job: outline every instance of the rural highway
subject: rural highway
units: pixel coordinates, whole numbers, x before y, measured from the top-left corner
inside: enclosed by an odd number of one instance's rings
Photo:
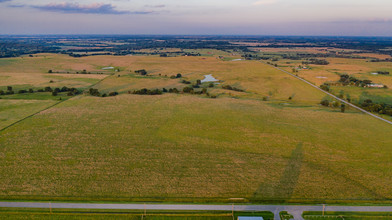
[[[178,204],[118,204],[74,203],[62,203],[40,202],[0,202],[0,207],[9,208],[50,208],[73,209],[100,209],[123,210],[191,210],[196,211],[200,210],[207,211],[232,211],[234,208],[234,211],[270,211],[275,214],[275,219],[279,219],[279,211],[287,211],[294,216],[295,220],[302,220],[302,211],[323,211],[323,205],[249,205],[200,205]],[[324,211],[345,211],[388,212],[392,212],[392,206],[324,206]]]
[[[313,87],[326,94],[351,107],[358,110],[375,118],[383,121],[387,123],[392,125],[392,122],[376,115],[369,112],[353,104],[330,93],[322,89],[308,81],[287,71],[275,66],[271,65],[273,67],[276,69],[286,73],[304,82]],[[262,62],[262,63],[266,64],[267,63]]]

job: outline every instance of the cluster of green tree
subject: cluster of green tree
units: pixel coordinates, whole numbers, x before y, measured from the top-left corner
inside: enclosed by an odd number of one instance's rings
[[[23,37],[1,37],[0,44],[0,58],[13,57],[17,57],[23,55],[29,54],[44,53],[52,53],[56,52],[61,48],[56,45],[52,45],[47,42],[43,40],[37,40],[29,38]]]
[[[88,92],[90,95],[98,97],[100,97],[115,96],[119,94],[118,92],[111,92],[108,94],[105,93],[101,94],[98,89],[90,88]]]
[[[267,62],[267,64],[277,67],[278,67],[278,64],[275,64],[271,62]]]
[[[299,60],[303,59],[318,58],[340,58],[359,59],[366,59],[366,57],[362,56],[355,55],[351,52],[342,51],[338,53],[337,53],[334,51],[329,51],[325,53],[307,53],[303,52],[291,53],[286,53],[279,55],[284,59]]]
[[[147,71],[144,69],[140,69],[142,70],[136,70],[135,73],[142,75],[147,75]]]
[[[93,72],[87,72],[85,69],[83,70],[79,72],[80,71],[74,72],[70,72],[73,74],[103,74],[103,72],[95,72],[91,73]],[[70,73],[69,71],[65,72],[57,71],[56,72],[51,69],[50,70],[49,68],[48,73],[65,73],[69,74]]]
[[[52,92],[53,97],[58,95],[58,93],[64,92],[68,92],[67,95],[69,96],[73,96],[81,93],[80,92],[78,89],[74,88],[69,88],[65,86],[61,88],[52,88],[48,86],[42,89],[37,89],[39,90],[35,91],[31,88],[27,89],[29,90],[23,89],[19,90],[18,93],[19,94],[29,93],[42,92]],[[3,92],[5,91],[0,90],[0,95],[6,95],[15,94],[12,87],[11,86],[7,86],[7,91]]]
[[[338,108],[340,105],[340,109],[342,113],[344,113],[346,108],[345,104],[343,103],[341,104],[340,102],[336,101],[330,102],[329,100],[325,99],[321,101],[320,104],[326,107],[331,107]]]
[[[329,92],[330,91],[330,87],[327,83],[323,83],[325,84],[320,85],[320,88],[324,90],[325,91]]]
[[[183,93],[197,94],[199,95],[203,94],[207,94],[209,95],[206,88],[204,88],[201,90],[196,91],[193,87],[184,87],[183,89]]]
[[[87,53],[90,52],[95,51],[91,49],[88,49],[88,51],[84,50],[80,52],[85,52],[85,54],[75,53],[73,53],[78,51],[71,52],[63,51],[60,52],[60,53],[69,55],[70,56],[76,58],[91,56],[108,55],[112,55],[112,53],[110,52],[103,53],[105,52],[97,53]],[[103,50],[99,50],[97,51],[101,51]]]
[[[392,62],[392,59],[391,58],[388,58],[384,59],[371,59],[370,62]],[[391,53],[387,55],[392,55],[392,53]]]
[[[172,88],[168,89],[164,88],[160,90],[161,89],[149,89],[143,88],[143,89],[131,91],[128,91],[128,94],[148,95],[160,95],[164,93],[180,93],[180,91],[176,88]],[[182,91],[182,93],[195,94],[207,94],[209,97],[209,95],[206,88],[201,89],[196,91],[193,87],[184,87]]]
[[[370,99],[367,99],[360,103],[360,107],[361,107],[366,110],[370,112],[372,112],[392,116],[392,105],[387,104],[383,103],[379,104],[380,103],[372,103],[374,102]]]
[[[302,61],[302,64],[306,65],[309,64],[323,65],[327,65],[330,63],[326,60],[320,59],[315,59],[311,58],[313,59],[308,59],[304,61]]]
[[[230,85],[223,85],[222,88],[227,90],[231,90],[241,92],[245,92],[245,90],[240,89]]]
[[[186,84],[191,84],[191,82],[186,80],[182,80],[181,83]]]
[[[0,95],[11,95],[15,93],[13,90],[13,87],[11,86],[7,86],[7,90],[6,91],[0,90]]]
[[[268,60],[272,58],[268,56],[264,56],[256,54],[246,53],[247,54],[243,54],[241,57],[245,58],[245,60]]]
[[[175,93],[179,93],[179,90],[176,88],[171,88],[168,90],[167,91],[164,87],[163,92]]]
[[[159,95],[163,94],[163,91],[158,89],[154,89],[152,90],[144,88],[139,90],[135,90],[131,93],[133,94],[144,95]]]
[[[197,79],[199,80],[196,80],[196,83],[191,86],[194,88],[200,88],[201,83],[202,85],[201,80]]]
[[[69,57],[70,56],[75,58],[86,57],[90,55],[86,53],[87,54],[77,54],[70,52],[72,53],[68,53]]]
[[[201,54],[199,53],[192,53],[180,51],[176,52],[167,52],[151,51],[153,52],[147,51],[142,51],[144,52],[139,51],[127,50],[121,50],[123,51],[118,51],[110,53],[108,54],[112,54],[116,56],[133,55],[157,55],[161,57],[168,57],[187,56],[201,56]],[[93,56],[95,54],[89,54],[89,56]],[[153,49],[158,49],[156,48],[150,48]],[[100,53],[103,54],[105,53]],[[99,55],[101,54],[96,54]],[[161,49],[163,49],[162,47]]]
[[[354,77],[347,74],[341,74],[340,77],[339,82],[343,84],[345,86],[350,85],[354,85],[360,87],[365,87],[372,83],[372,81],[370,80],[360,80]]]

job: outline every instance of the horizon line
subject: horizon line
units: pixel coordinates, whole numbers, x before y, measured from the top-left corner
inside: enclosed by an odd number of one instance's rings
[[[9,36],[17,37],[20,36],[32,36],[30,37],[39,36],[183,36],[198,37],[196,36],[205,37],[215,37],[219,36],[234,37],[349,37],[378,38],[392,38],[392,35],[388,36],[378,35],[377,36],[373,35],[272,35],[264,34],[266,35],[258,34],[0,34],[0,37]]]

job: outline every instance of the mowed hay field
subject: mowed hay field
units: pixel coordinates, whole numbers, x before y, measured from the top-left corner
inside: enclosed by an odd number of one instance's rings
[[[94,200],[137,201],[163,200],[168,201],[302,201],[390,201],[392,193],[392,170],[391,133],[392,127],[388,124],[354,111],[343,114],[333,109],[320,107],[318,103],[326,95],[309,86],[265,64],[254,61],[227,62],[211,57],[179,57],[175,58],[98,56],[76,59],[92,66],[116,66],[122,69],[119,73],[108,77],[94,87],[103,90],[124,92],[129,89],[151,88],[172,85],[180,86],[179,79],[169,79],[161,76],[182,73],[187,80],[196,81],[208,73],[223,81],[223,84],[234,85],[247,91],[230,94],[218,87],[210,90],[219,97],[214,99],[199,95],[177,94],[166,94],[159,96],[144,96],[125,94],[104,98],[79,95],[25,120],[5,130],[0,133],[0,177],[0,199]],[[153,76],[140,78],[129,71],[144,68]],[[271,95],[270,101],[261,101],[264,95]],[[230,198],[244,198],[244,200],[230,200]],[[61,60],[61,55],[51,55]],[[155,79],[162,83],[154,85]]]
[[[214,100],[192,96],[173,95],[151,96],[123,95],[111,98],[78,97],[64,102],[53,108],[8,129],[1,134],[0,171],[0,194],[3,199],[22,198],[78,199],[130,199],[156,197],[169,200],[188,199],[247,198],[251,200],[289,199],[349,199],[388,200],[391,194],[392,174],[390,126],[362,114],[343,114],[304,108],[278,108],[258,101],[240,100],[224,98]]]
[[[0,129],[2,129],[7,126],[10,125],[15,122],[31,115],[50,106],[55,104],[56,102],[55,101],[45,100],[2,100],[4,99],[0,100]]]

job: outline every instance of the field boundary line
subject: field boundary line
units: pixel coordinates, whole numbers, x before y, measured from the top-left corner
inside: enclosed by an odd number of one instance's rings
[[[74,96],[74,97],[67,99],[59,101],[54,104],[43,109],[39,111],[25,117],[19,120],[12,123],[1,129],[0,128],[0,133],[13,126],[21,122],[38,114],[45,111],[62,103],[66,101],[70,100],[75,97],[77,97],[78,96]],[[84,90],[81,92],[83,92],[96,85],[100,83],[104,80],[113,75],[108,75],[108,76],[89,86]]]
[[[300,80],[326,94],[341,102],[346,104],[353,108],[358,110],[362,112],[375,118],[385,122],[391,125],[392,125],[392,122],[374,114],[363,109],[353,104],[330,93],[322,89],[310,82],[302,78],[287,71],[275,66],[268,64],[276,69],[288,74]],[[266,64],[267,63],[262,62],[262,63]]]
[[[1,129],[0,128],[0,133],[9,128],[27,119],[36,115],[53,107],[57,105],[66,101],[68,100],[61,100],[63,101],[59,101],[54,104],[43,109],[39,111],[25,117],[17,121],[12,123]]]

